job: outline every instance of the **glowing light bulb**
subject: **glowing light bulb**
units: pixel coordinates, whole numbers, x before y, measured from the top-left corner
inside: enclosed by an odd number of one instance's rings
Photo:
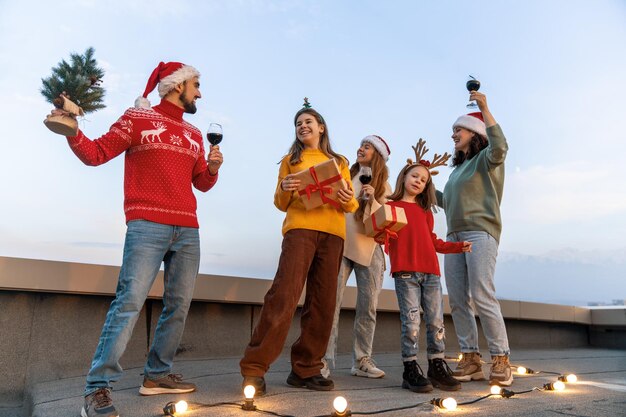
[[[181,413],[187,411],[188,409],[188,404],[186,401],[182,400],[180,401],[178,401],[175,405],[175,410],[177,413]]]
[[[254,386],[250,385],[246,385],[244,389],[244,395],[246,399],[252,399],[254,396],[256,391]]]
[[[544,383],[543,389],[548,390],[561,391],[565,389],[565,385],[564,382],[560,381],[557,381],[545,384]]]
[[[521,366],[520,365],[517,369],[518,374],[525,374],[527,373],[527,369],[525,367]]]
[[[500,395],[502,390],[500,386],[494,385],[490,387],[490,390],[491,394],[496,395]]]
[[[444,399],[440,398],[435,398],[429,402],[432,402],[430,403],[440,408],[442,408],[448,410],[455,410],[457,407],[457,403],[455,399],[450,397]]]
[[[458,357],[458,359],[459,361],[463,359],[463,353],[460,353]]]
[[[170,416],[174,416],[178,414],[183,413],[188,410],[188,404],[186,401],[182,400],[175,403],[173,402],[168,402],[164,408],[163,409],[165,415]]]
[[[578,382],[577,381],[577,376],[574,374],[569,374],[565,375],[562,375],[558,377],[558,380],[563,382],[572,383]]]
[[[242,404],[242,409],[246,411],[254,411],[256,410],[256,406],[254,405],[254,401],[253,397],[254,397],[256,391],[254,386],[252,385],[246,385],[244,388],[244,396],[245,398],[243,406]]]
[[[340,396],[338,396],[334,399],[333,406],[337,415],[344,415],[345,412],[347,408],[347,401],[344,397]]]
[[[455,399],[450,397],[445,399],[444,399],[442,403],[443,407],[448,410],[455,410],[457,407],[457,403]]]

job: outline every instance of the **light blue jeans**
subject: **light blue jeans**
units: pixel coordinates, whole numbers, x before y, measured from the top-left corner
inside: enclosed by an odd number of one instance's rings
[[[445,350],[445,333],[443,315],[443,306],[442,289],[440,277],[436,275],[416,272],[408,272],[406,273],[394,273],[395,290],[399,306],[401,322],[401,352],[403,362],[417,360],[420,325],[420,307],[423,311],[426,327],[427,359],[444,358]]]
[[[165,267],[164,281],[163,308],[154,333],[154,339],[148,354],[144,375],[152,379],[158,379],[170,373],[176,351],[179,345],[192,297],[200,260],[199,232],[197,228],[164,225],[143,220],[136,220],[128,223],[123,256],[123,261],[118,280],[115,298],[109,308],[96,351],[89,371],[84,396],[104,387],[110,387],[111,382],[118,380],[123,371],[118,361],[124,352],[149,291],[163,262]]]
[[[338,324],[343,296],[347,281],[354,269],[357,288],[357,294],[355,310],[355,318],[353,332],[353,364],[357,364],[362,357],[372,357],[372,348],[376,322],[376,311],[378,303],[378,297],[382,288],[385,265],[385,260],[382,248],[379,244],[375,249],[369,268],[357,263],[343,256],[338,279],[337,295],[332,330],[325,357],[334,367],[338,334]]]
[[[510,354],[507,334],[499,303],[496,299],[494,277],[498,247],[498,242],[489,234],[483,231],[466,231],[452,233],[447,236],[447,240],[453,242],[467,241],[472,242],[472,252],[456,254],[446,254],[444,260],[446,282],[454,325],[461,351],[465,353],[479,351],[477,325],[473,308],[470,302],[472,299],[488,344],[489,351],[492,356],[506,355]]]

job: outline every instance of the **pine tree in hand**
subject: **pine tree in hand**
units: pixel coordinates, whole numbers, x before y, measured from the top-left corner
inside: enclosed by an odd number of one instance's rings
[[[106,91],[100,86],[104,73],[103,69],[98,67],[97,63],[94,57],[94,47],[89,47],[82,55],[74,53],[70,54],[70,63],[63,59],[56,67],[52,68],[52,76],[41,80],[43,85],[41,92],[48,102],[52,103],[58,108],[63,108],[63,100],[58,100],[61,95],[70,100],[82,109],[84,113],[89,113],[106,107],[102,102]]]
[[[52,68],[52,75],[48,78],[42,80],[43,86],[40,91],[47,101],[53,104],[58,110],[53,110],[52,114],[48,115],[44,123],[52,132],[66,136],[75,136],[78,131],[78,125],[76,121],[76,116],[82,116],[86,113],[92,112],[105,107],[103,100],[106,91],[100,85],[105,72],[98,67],[94,56],[94,47],[89,47],[83,55],[71,53],[69,63],[63,59],[56,67]]]

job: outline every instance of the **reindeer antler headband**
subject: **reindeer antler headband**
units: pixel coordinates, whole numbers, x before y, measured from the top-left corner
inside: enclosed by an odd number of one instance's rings
[[[446,152],[442,155],[434,154],[432,161],[430,161],[423,159],[425,155],[429,150],[425,145],[426,142],[421,138],[420,138],[416,146],[412,146],[415,153],[416,162],[409,158],[407,160],[407,164],[406,168],[410,167],[414,165],[419,165],[423,166],[428,169],[431,175],[436,175],[440,172],[432,169],[439,166],[446,166],[448,161],[451,155]]]

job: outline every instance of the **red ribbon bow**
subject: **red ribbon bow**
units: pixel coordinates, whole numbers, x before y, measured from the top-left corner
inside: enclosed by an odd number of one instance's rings
[[[337,208],[337,209],[341,209],[340,204],[336,201],[326,196],[325,194],[332,194],[332,187],[326,187],[326,185],[333,183],[341,179],[341,175],[336,175],[325,180],[320,182],[315,171],[314,167],[310,167],[309,171],[314,181],[314,184],[310,184],[306,186],[303,190],[298,191],[299,195],[307,194],[307,199],[311,200],[311,195],[316,192],[320,193],[321,200],[325,203],[327,203]]]
[[[374,215],[371,216],[374,231],[380,232],[375,235],[374,238],[378,243],[382,235],[384,234],[384,240],[383,244],[385,253],[389,255],[389,250],[388,248],[390,239],[396,239],[399,237],[395,231],[389,230],[392,227],[397,223],[397,215],[395,206],[390,206],[392,214],[392,221],[387,226],[382,229],[378,227],[376,223],[376,219]]]
[[[424,166],[428,168],[429,166],[430,168],[431,162],[426,160],[421,160],[420,159],[419,164]]]

